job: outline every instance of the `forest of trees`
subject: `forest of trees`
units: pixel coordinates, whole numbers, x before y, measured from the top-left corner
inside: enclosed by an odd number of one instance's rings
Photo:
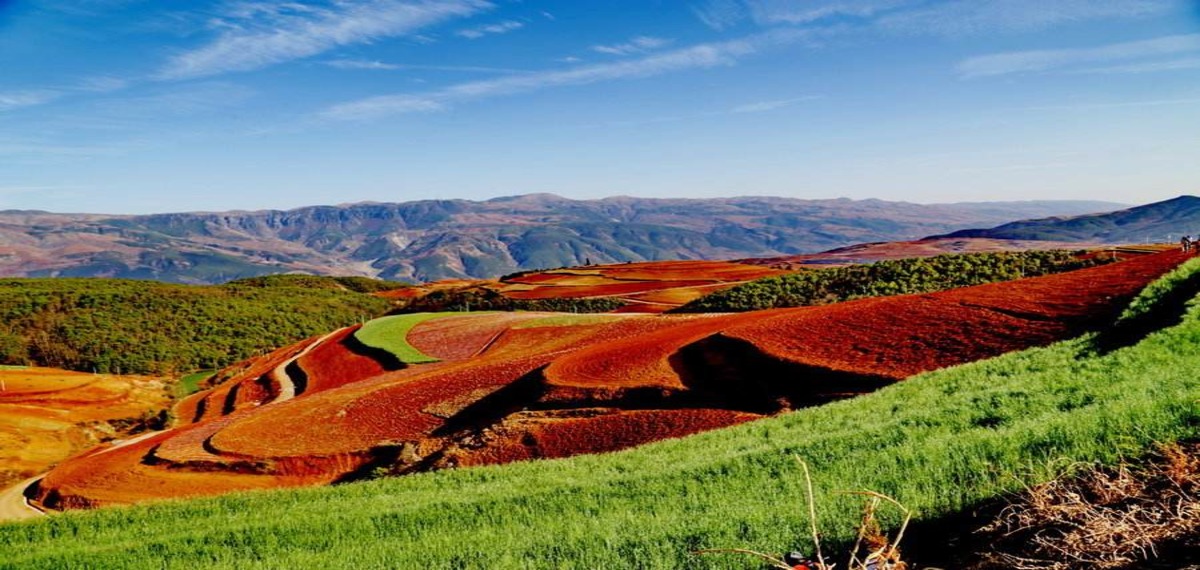
[[[1046,251],[948,254],[931,257],[881,261],[869,264],[805,271],[793,274],[761,279],[707,295],[671,312],[736,312],[775,308],[807,306],[833,303],[857,298],[929,292],[1068,271],[1105,263],[1110,260],[1085,256],[1084,252]]]
[[[479,287],[438,290],[414,299],[394,312],[403,313],[452,311],[475,311],[484,310],[507,311],[544,311],[578,313],[600,313],[612,311],[625,305],[624,300],[608,297],[582,298],[555,298],[526,300],[509,298],[493,290]]]
[[[357,277],[345,283],[332,278],[301,276],[259,278],[217,286],[190,286],[147,281],[107,279],[0,279],[0,364],[29,364],[92,372],[154,374],[218,368],[259,353],[386,313],[391,307],[390,301],[359,292],[374,287]]]

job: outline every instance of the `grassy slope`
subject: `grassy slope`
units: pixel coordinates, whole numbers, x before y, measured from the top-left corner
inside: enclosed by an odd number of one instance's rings
[[[408,343],[407,336],[413,327],[425,321],[459,313],[416,313],[382,317],[368,322],[354,334],[355,338],[364,345],[390,353],[403,363],[410,364],[437,362],[438,359],[425,354]]]
[[[214,374],[216,370],[210,369],[182,376],[175,385],[174,394],[176,398],[183,398],[195,393],[201,389],[201,383],[206,380]]]
[[[330,488],[233,496],[218,499],[67,515],[31,524],[0,526],[0,566],[41,567],[214,567],[585,568],[757,568],[754,561],[719,556],[698,558],[688,553],[694,548],[739,546],[778,552],[806,545],[802,481],[790,454],[799,454],[811,462],[823,527],[830,543],[850,540],[860,501],[831,492],[838,489],[870,489],[892,494],[927,519],[957,511],[1030,481],[1050,479],[1062,466],[1077,461],[1110,461],[1144,452],[1152,442],[1197,437],[1200,428],[1200,309],[1192,307],[1181,324],[1154,334],[1132,347],[1098,355],[1088,337],[925,375],[866,396],[740,426],[609,455],[426,474]]]

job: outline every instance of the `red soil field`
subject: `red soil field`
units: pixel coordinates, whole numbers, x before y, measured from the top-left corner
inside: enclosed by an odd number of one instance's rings
[[[1185,253],[1166,252],[1128,261],[1061,274],[960,289],[931,294],[861,300],[808,309],[789,310],[750,320],[725,332],[725,336],[744,341],[764,354],[789,362],[809,364],[842,371],[876,374],[898,379],[928,370],[995,356],[1007,352],[1075,336],[1084,330],[1109,322],[1144,286],[1185,260]]]
[[[599,285],[557,286],[544,286],[533,289],[509,291],[504,292],[505,296],[517,299],[581,298],[625,295],[642,292],[714,284],[711,280],[691,281],[653,281],[617,282]]]
[[[596,266],[531,273],[510,278],[499,285],[498,290],[510,298],[527,300],[561,298],[611,297],[616,296],[628,297],[632,306],[620,312],[662,312],[698,297],[701,292],[707,293],[759,278],[783,274],[788,272],[764,266],[724,261],[659,261],[651,262]],[[656,298],[641,298],[646,295],[658,294]]]
[[[382,374],[387,371],[380,362],[368,356],[354,352],[347,344],[360,326],[346,328],[327,339],[299,358],[295,362],[307,377],[305,393],[318,392]]]
[[[475,356],[483,350],[501,334],[516,324],[531,320],[546,317],[546,313],[484,313],[478,314],[433,319],[419,324],[408,334],[407,341],[414,347],[425,354],[443,360],[461,360]]]
[[[640,410],[619,410],[597,409],[576,411],[568,414],[550,412],[516,414],[485,434],[486,444],[481,447],[455,447],[446,451],[439,461],[439,467],[462,467],[505,463],[522,460],[559,458],[586,453],[601,453],[614,451],[668,438],[675,438],[762,418],[760,415],[716,409]]]
[[[520,326],[544,315],[475,315],[427,321],[413,330],[410,342],[447,360],[388,372],[344,346],[348,330],[329,336],[297,361],[314,387],[290,400],[241,406],[231,415],[200,414],[205,421],[109,452],[90,454],[67,462],[43,481],[39,491],[51,506],[88,506],[274,486],[324,483],[349,477],[371,465],[391,465],[397,472],[607,451],[746,421],[770,413],[865,392],[919,372],[1044,344],[1104,325],[1146,284],[1177,265],[1186,257],[1172,251],[1071,273],[929,294],[870,299],[818,307],[711,316],[633,316],[595,323],[564,317],[551,326]],[[262,376],[305,349],[303,342],[242,365],[225,384],[204,397],[228,401],[231,390],[248,383],[260,386]]]
[[[269,374],[278,366],[298,354],[317,341],[320,337],[314,337],[289,346],[278,349],[263,357],[249,359],[220,372],[222,376],[228,375],[228,379],[215,389],[194,395],[186,403],[181,406],[179,410],[195,409],[195,414],[191,416],[180,416],[179,421],[183,423],[192,423],[223,416],[235,410],[250,407],[255,407],[272,398],[280,388],[269,380]]]

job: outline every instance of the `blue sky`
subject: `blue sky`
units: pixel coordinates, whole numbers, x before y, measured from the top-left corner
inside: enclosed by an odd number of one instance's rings
[[[492,197],[542,191],[581,199],[625,195],[660,197],[777,196],[875,198],[921,202],[1091,198],[1137,204],[1200,191],[1200,5],[1196,0],[570,0],[346,0],[304,1],[0,0],[0,208],[117,213],[277,208],[365,201]]]

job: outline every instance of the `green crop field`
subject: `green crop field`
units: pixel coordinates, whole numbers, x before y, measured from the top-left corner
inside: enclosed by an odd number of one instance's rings
[[[0,568],[479,568],[613,568],[761,568],[759,563],[747,558],[693,555],[698,548],[739,547],[774,552],[809,548],[804,485],[792,454],[810,463],[827,551],[852,541],[861,501],[835,491],[867,489],[889,494],[913,509],[919,520],[932,520],[962,511],[1028,483],[1049,480],[1077,462],[1109,462],[1142,455],[1155,444],[1200,436],[1200,310],[1193,301],[1174,315],[1177,323],[1114,350],[1097,350],[1095,335],[927,374],[865,396],[729,428],[606,455],[438,472],[325,488],[245,494],[212,499],[68,514],[30,523],[0,525]],[[1164,291],[1152,289],[1144,305],[1161,308]],[[1196,274],[1198,261],[1183,270]]]
[[[355,338],[365,346],[387,352],[404,364],[413,364],[437,362],[436,358],[426,355],[407,342],[407,335],[416,325],[429,320],[457,314],[459,313],[416,313],[383,317],[369,321],[354,334]]]

